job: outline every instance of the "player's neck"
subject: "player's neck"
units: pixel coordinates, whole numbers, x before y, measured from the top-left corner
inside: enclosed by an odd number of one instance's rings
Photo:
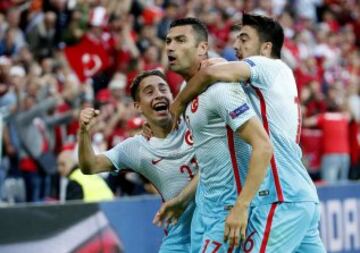
[[[182,74],[183,78],[187,81],[189,81],[199,70],[201,65],[200,65],[201,63],[199,62],[195,64],[194,64],[190,67],[186,73]]]
[[[167,122],[163,125],[155,124],[150,124],[150,127],[152,131],[154,137],[161,138],[166,138],[167,136],[171,131],[172,126],[172,122],[171,120]]]

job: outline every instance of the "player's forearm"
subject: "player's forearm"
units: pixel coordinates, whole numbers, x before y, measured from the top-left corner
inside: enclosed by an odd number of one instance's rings
[[[207,78],[208,84],[209,84],[213,83],[217,81],[230,82],[234,82],[247,81],[250,77],[250,69],[245,63],[241,62],[227,62],[223,63],[219,63],[208,67],[204,71]]]
[[[196,192],[199,179],[199,172],[180,193],[176,198],[178,199],[179,203],[181,203],[184,205],[182,206],[187,206],[188,203],[192,200],[193,200]]]
[[[204,89],[210,85],[211,81],[210,76],[207,75],[206,71],[202,70],[200,70],[197,74],[190,79],[185,87],[178,95],[175,100],[175,103],[177,103],[181,105],[186,105],[190,102],[197,96],[201,93],[202,93]]]
[[[81,171],[85,174],[90,174],[94,173],[93,169],[96,164],[96,156],[92,147],[91,138],[89,131],[85,130],[80,130],[79,137],[79,143],[78,152],[79,164]]]
[[[271,145],[266,146],[257,148],[253,148],[253,149],[249,164],[249,168],[245,183],[237,200],[237,205],[245,206],[249,206],[251,202],[258,190],[266,175],[268,166],[269,166],[271,158],[273,154]]]
[[[188,82],[185,88],[181,91],[175,101],[181,105],[186,105],[202,92],[208,87],[218,81],[229,82],[236,82],[245,81],[249,80],[250,76],[250,69],[245,63],[241,62],[228,62],[224,63],[220,63],[213,65],[201,70],[192,78]]]

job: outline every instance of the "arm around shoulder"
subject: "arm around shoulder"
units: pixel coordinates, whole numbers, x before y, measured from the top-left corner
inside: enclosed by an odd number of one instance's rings
[[[185,88],[180,92],[175,101],[177,104],[184,105],[188,103],[198,95],[203,92],[206,88],[213,84],[217,82],[235,82],[246,81],[250,79],[251,74],[250,67],[246,64],[242,62],[236,61],[238,62],[224,62],[213,65],[202,69],[192,78],[188,82]]]
[[[204,69],[205,74],[203,75],[207,76],[207,80],[211,83],[216,81],[233,82],[237,82],[246,81],[250,79],[251,75],[250,67],[245,63],[240,61],[235,61],[233,62],[229,62],[221,63],[214,65],[208,67],[208,68]]]

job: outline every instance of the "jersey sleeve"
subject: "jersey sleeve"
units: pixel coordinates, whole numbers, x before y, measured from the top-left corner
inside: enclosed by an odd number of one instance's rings
[[[131,169],[137,172],[139,167],[140,159],[138,155],[139,151],[140,144],[138,142],[138,138],[130,138],[118,144],[114,147],[109,150],[102,153],[104,155],[110,160],[115,168],[115,172],[119,172],[124,169]]]
[[[234,132],[247,121],[251,118],[256,116],[256,115],[243,89],[239,83],[223,83],[219,82],[210,87],[209,92],[210,97],[209,98],[210,103],[209,104],[210,110],[219,116],[224,120],[225,124],[229,126]]]
[[[262,56],[252,56],[254,57],[250,57],[243,59],[245,60],[241,60],[250,67],[250,81],[252,85],[259,88],[264,90],[269,89],[274,82],[273,81],[277,75],[278,75],[281,70],[282,65],[277,63],[274,59],[272,59]]]

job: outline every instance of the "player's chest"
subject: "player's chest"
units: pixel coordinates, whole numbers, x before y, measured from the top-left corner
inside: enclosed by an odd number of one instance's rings
[[[185,113],[185,119],[188,126],[191,130],[194,138],[201,136],[205,132],[211,132],[214,127],[220,124],[222,126],[224,125],[220,117],[213,112],[208,108],[210,108],[209,103],[211,103],[206,96],[200,95],[193,100],[187,107]]]
[[[149,169],[146,170],[153,176],[161,178],[166,181],[167,180],[177,180],[181,178],[192,179],[194,175],[196,175],[198,168],[197,161],[193,152],[187,154],[180,157],[162,157],[155,154],[150,156],[143,162],[143,166],[145,166]]]

